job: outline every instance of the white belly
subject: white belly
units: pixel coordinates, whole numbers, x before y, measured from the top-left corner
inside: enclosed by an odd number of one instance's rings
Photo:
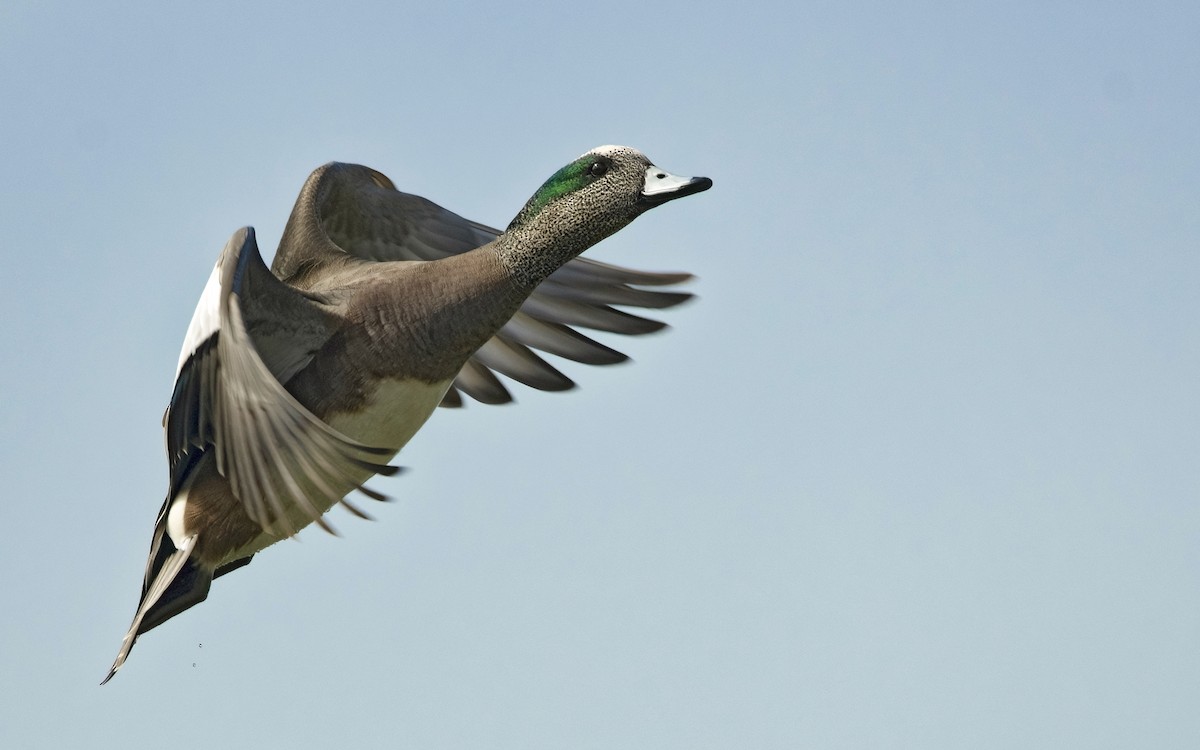
[[[369,395],[363,408],[354,413],[335,413],[326,417],[326,422],[340,433],[366,446],[388,449],[389,453],[377,459],[379,463],[388,463],[419,430],[438,406],[451,381],[431,385],[418,381],[389,380],[378,384],[374,392]],[[345,485],[342,494],[321,509],[327,510],[352,491],[375,476],[374,472],[365,469],[352,475],[352,483]],[[296,509],[296,519],[302,523],[308,519],[301,509]]]
[[[390,449],[397,452],[412,438],[437,407],[452,381],[430,384],[413,380],[387,380],[378,384],[374,392],[368,396],[365,408],[353,413],[339,413],[332,415],[326,420],[331,427],[365,445]]]
[[[416,433],[437,407],[452,381],[431,384],[410,380],[390,380],[380,383],[366,401],[365,407],[354,413],[337,413],[329,416],[326,421],[334,429],[364,445],[387,449],[392,452],[380,462],[390,460]],[[186,484],[169,509],[168,532],[178,548],[184,537],[196,530],[183,528],[188,490]],[[226,563],[253,554],[285,538],[279,534],[265,532],[225,558]],[[342,495],[330,502],[317,501],[321,510],[325,511],[356,487],[370,479],[374,473],[364,470],[352,483],[344,486]],[[293,528],[301,528],[309,523],[307,515],[301,508],[291,508],[287,514]]]

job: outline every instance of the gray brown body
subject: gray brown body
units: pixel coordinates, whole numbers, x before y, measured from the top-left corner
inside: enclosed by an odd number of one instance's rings
[[[577,332],[575,325],[634,335],[658,330],[662,324],[611,307],[667,308],[689,298],[687,293],[642,288],[675,285],[691,276],[635,271],[575,257],[661,202],[708,189],[708,178],[680,178],[661,171],[637,150],[611,146],[594,149],[557,172],[538,190],[503,233],[464,219],[422,198],[397,192],[388,177],[363,166],[333,163],[316,170],[303,186],[270,270],[263,263],[250,228],[238,231],[223,250],[187,333],[172,400],[164,419],[172,484],[155,526],[139,607],[106,681],[122,666],[137,636],[206,598],[212,579],[246,564],[254,553],[314,522],[331,531],[322,514],[338,501],[363,516],[344,496],[357,489],[379,500],[382,496],[362,485],[377,473],[395,473],[386,462],[402,448],[439,405],[458,406],[464,394],[487,404],[512,400],[496,372],[541,390],[565,390],[574,383],[531,351],[536,348],[591,365],[623,362],[624,355]]]

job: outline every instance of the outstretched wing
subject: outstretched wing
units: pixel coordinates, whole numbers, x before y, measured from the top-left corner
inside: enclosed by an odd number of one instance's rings
[[[218,258],[187,331],[178,366],[174,392],[163,420],[170,470],[170,488],[156,522],[138,609],[104,682],[108,682],[125,662],[138,636],[205,599],[213,578],[249,563],[249,556],[229,561],[212,571],[191,558],[198,536],[190,535],[176,543],[168,534],[168,515],[195,464],[210,453],[248,515],[265,530],[290,535],[311,521],[329,530],[321,515],[373,473],[395,473],[385,462],[392,451],[364,446],[330,428],[295,399],[280,385],[305,366],[336,329],[338,319],[300,292],[279,281],[262,262],[251,227],[234,233]]]
[[[192,462],[204,451],[214,452],[219,472],[226,477],[249,517],[266,529],[289,535],[310,521],[330,530],[321,517],[326,509],[374,473],[392,474],[396,469],[385,464],[394,451],[367,446],[337,432],[299,403],[281,384],[306,365],[336,329],[337,318],[308,297],[278,280],[263,263],[251,227],[237,231],[222,251],[186,335],[174,392],[164,420],[173,497]]]
[[[498,404],[513,400],[496,372],[539,390],[567,390],[575,384],[533,351],[538,350],[583,363],[603,366],[625,361],[627,356],[577,331],[577,327],[634,336],[661,330],[666,324],[617,309],[613,306],[653,309],[669,308],[692,298],[690,293],[661,289],[691,280],[691,274],[645,272],[576,257],[542,283],[507,324],[467,361],[443,400],[442,406],[461,406],[461,392],[483,403]],[[324,260],[344,254],[375,261],[436,260],[475,249],[495,239],[500,231],[460,216],[422,197],[399,192],[388,178],[377,171],[358,165],[331,163],[315,171],[302,190],[272,267],[284,279]]]

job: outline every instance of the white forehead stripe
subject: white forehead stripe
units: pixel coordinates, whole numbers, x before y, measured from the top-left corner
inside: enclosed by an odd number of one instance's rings
[[[613,157],[620,153],[627,153],[636,155],[645,158],[643,154],[636,149],[629,147],[617,145],[603,145],[590,150],[581,155],[579,158],[590,155],[597,155],[609,157]]]

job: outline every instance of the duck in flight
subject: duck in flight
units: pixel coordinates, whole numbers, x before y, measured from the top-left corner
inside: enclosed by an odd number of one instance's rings
[[[213,579],[248,564],[255,553],[313,523],[333,532],[323,515],[337,503],[366,518],[345,496],[356,490],[377,501],[386,497],[363,485],[371,476],[397,472],[389,462],[439,406],[461,406],[464,396],[492,405],[512,400],[498,373],[540,390],[566,390],[574,383],[532,351],[536,349],[590,365],[621,362],[626,356],[578,332],[573,326],[633,335],[659,330],[663,324],[610,307],[667,308],[692,296],[669,288],[691,278],[689,274],[636,271],[576,256],[655,206],[711,188],[711,179],[670,175],[632,147],[606,146],[591,150],[554,173],[535,193],[503,232],[472,222],[420,197],[399,192],[385,175],[361,165],[330,163],[316,170],[303,186],[270,269],[263,261],[249,226],[236,232],[220,254],[187,331],[164,424],[170,487],[155,524],[139,605],[105,683],[121,668],[138,636],[205,599]]]

